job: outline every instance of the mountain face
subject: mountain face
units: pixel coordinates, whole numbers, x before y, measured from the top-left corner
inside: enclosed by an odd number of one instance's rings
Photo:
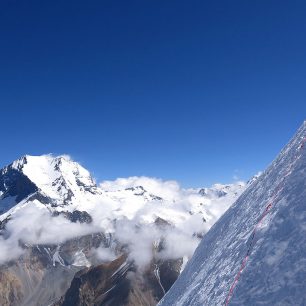
[[[105,182],[98,186],[86,169],[66,156],[54,157],[50,155],[41,156],[25,156],[0,170],[0,305],[117,305],[155,305],[171,287],[180,274],[201,238],[220,216],[246,188],[245,184],[215,185],[210,188],[181,190],[175,182],[166,182],[145,178],[120,179],[115,182]]]
[[[306,122],[302,126],[294,137],[262,175],[250,186],[208,232],[204,237],[187,266],[171,289],[158,305],[162,306],[185,305],[227,305],[306,305],[306,266],[305,262],[306,254],[306,211],[305,207],[306,191]]]
[[[96,185],[90,175],[88,171],[75,162],[64,156],[54,157],[47,155],[45,156],[25,156],[14,162],[0,171],[0,196],[1,194],[0,209],[4,211],[9,209],[26,198],[31,195],[35,197],[47,198],[46,204],[50,204],[54,206],[64,206],[84,199],[88,193],[97,194],[98,190]]]

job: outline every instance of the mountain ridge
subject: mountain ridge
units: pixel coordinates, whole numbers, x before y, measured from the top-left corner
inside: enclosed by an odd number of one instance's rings
[[[302,279],[306,277],[306,266],[303,262],[303,256],[306,252],[305,245],[306,216],[304,206],[306,195],[306,155],[305,151],[306,129],[305,121],[297,132],[276,158],[263,173],[257,181],[249,187],[205,235],[188,264],[172,288],[158,305],[163,306],[184,305],[197,306],[205,304],[214,305],[305,305],[306,297]]]
[[[177,183],[148,178],[132,178],[124,179],[125,183],[110,182],[97,185],[88,171],[67,156],[55,157],[51,155],[35,156],[26,155],[0,170],[0,209],[4,210],[0,217],[0,277],[10,285],[0,289],[0,304],[14,306],[59,303],[69,301],[72,296],[80,300],[88,298],[78,294],[82,287],[78,285],[77,272],[91,286],[93,275],[108,275],[111,263],[122,256],[126,259],[125,264],[130,267],[120,276],[116,276],[116,281],[106,282],[99,292],[108,292],[102,297],[93,295],[87,299],[88,304],[93,299],[115,299],[114,292],[123,286],[127,291],[119,297],[129,305],[142,301],[148,301],[149,305],[155,305],[178,277],[200,239],[221,214],[245,189],[245,183],[237,183],[225,185],[220,184],[204,189],[205,193],[201,194],[200,189],[182,189]],[[61,279],[62,286],[54,285],[45,290],[47,284],[57,278]],[[6,299],[10,295],[14,301]],[[177,244],[178,239],[185,243]]]

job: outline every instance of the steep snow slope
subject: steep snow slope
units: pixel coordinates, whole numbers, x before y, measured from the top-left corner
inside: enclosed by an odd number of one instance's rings
[[[171,289],[158,306],[191,305],[195,306],[234,305],[306,305],[306,158],[306,122],[302,126],[294,137],[264,173],[252,184],[217,222],[204,237],[187,266]]]

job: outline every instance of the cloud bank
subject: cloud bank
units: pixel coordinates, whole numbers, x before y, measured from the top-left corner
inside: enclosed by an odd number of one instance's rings
[[[160,179],[144,177],[131,177],[129,178],[120,178],[114,181],[105,181],[100,184],[101,194],[90,201],[67,208],[71,210],[75,209],[86,210],[92,217],[94,221],[90,224],[73,223],[61,215],[53,218],[49,208],[37,201],[29,202],[15,210],[11,220],[7,223],[5,234],[0,237],[0,264],[20,256],[24,252],[20,245],[59,244],[73,238],[97,232],[110,233],[117,244],[126,245],[129,252],[129,257],[141,269],[145,268],[154,257],[165,259],[174,259],[182,257],[190,258],[200,241],[199,234],[205,233],[237,197],[237,193],[241,193],[243,189],[239,184],[233,185],[226,189],[223,185],[216,185],[206,191],[208,195],[201,195],[198,189],[184,189],[175,181],[164,181]],[[116,249],[101,247],[94,251],[98,259],[102,261],[109,261],[114,259],[116,255]],[[163,200],[141,195],[130,189],[125,189],[142,186],[145,194],[158,196]],[[161,241],[163,246],[161,251],[157,253],[156,247]],[[218,195],[224,188],[228,193],[220,198]],[[156,220],[161,220],[161,225],[156,225]]]

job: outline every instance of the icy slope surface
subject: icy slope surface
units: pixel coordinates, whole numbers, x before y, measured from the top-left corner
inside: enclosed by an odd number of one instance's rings
[[[204,237],[184,271],[171,289],[158,306],[189,305],[199,306],[210,305],[306,305],[306,178],[306,126],[305,122],[295,136],[263,174],[253,183],[219,220]]]

